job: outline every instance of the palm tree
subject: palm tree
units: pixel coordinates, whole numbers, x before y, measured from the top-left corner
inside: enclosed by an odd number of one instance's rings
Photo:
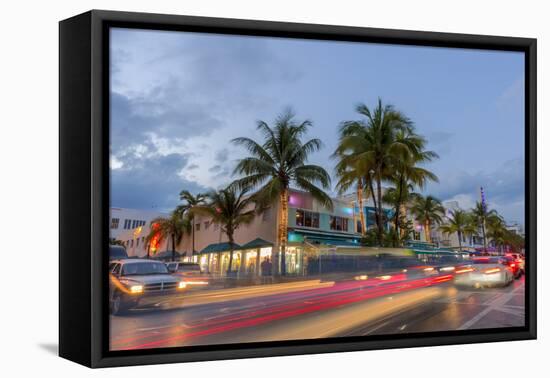
[[[335,154],[345,160],[347,165],[354,166],[361,170],[361,174],[369,188],[374,204],[379,245],[383,245],[383,234],[382,182],[393,179],[398,163],[402,160],[421,152],[425,143],[423,138],[415,134],[413,125],[411,121],[391,105],[383,105],[380,98],[377,105],[372,111],[364,104],[360,104],[356,107],[356,111],[365,118],[360,120],[343,122],[340,127],[340,139]],[[376,190],[373,186],[376,182]]]
[[[239,188],[258,188],[255,197],[262,208],[279,201],[279,216],[277,237],[279,249],[275,249],[274,260],[274,274],[278,270],[280,253],[280,271],[281,275],[286,275],[286,248],[288,236],[288,212],[289,190],[291,184],[309,193],[325,207],[332,209],[332,201],[323,189],[329,189],[331,180],[325,169],[318,165],[307,164],[308,156],[321,148],[322,144],[319,139],[312,139],[302,143],[302,138],[312,124],[309,120],[301,122],[294,121],[294,114],[289,110],[276,118],[274,126],[270,127],[265,121],[258,121],[257,128],[263,135],[263,142],[259,143],[250,138],[244,137],[233,139],[234,143],[245,147],[251,155],[239,161],[235,169],[235,173],[246,176],[234,182]]]
[[[420,195],[416,195],[410,209],[411,213],[415,216],[416,221],[424,225],[425,237],[427,242],[431,242],[431,226],[434,224],[440,224],[444,215],[445,210],[440,200],[430,195],[424,197]]]
[[[483,241],[484,251],[488,250],[487,249],[487,226],[488,222],[494,221],[494,217],[498,217],[498,213],[494,210],[488,210],[487,206],[483,202],[477,201],[475,206],[472,210],[472,214],[477,223],[481,228]]]
[[[188,218],[192,225],[190,231],[192,235],[192,254],[196,254],[195,245],[195,234],[194,215],[191,209],[205,204],[206,196],[201,193],[194,195],[187,190],[182,190],[180,193],[180,200],[185,201],[183,204],[177,206],[176,210],[182,217],[186,214]]]
[[[242,225],[250,224],[256,215],[254,197],[247,194],[250,191],[246,188],[240,189],[235,184],[221,190],[209,193],[205,196],[209,201],[203,205],[197,205],[192,211],[211,217],[213,223],[219,224],[221,229],[226,235],[228,239],[230,248],[230,257],[227,274],[231,274],[233,261],[234,247],[235,246],[234,235],[235,231]]]
[[[439,156],[434,151],[424,151],[425,142],[424,138],[415,135],[411,137],[414,141],[412,147],[409,152],[395,162],[395,172],[391,180],[395,184],[394,209],[394,227],[396,231],[396,235],[400,236],[399,225],[399,215],[406,219],[406,208],[405,204],[414,199],[414,195],[412,192],[414,188],[423,189],[428,181],[438,182],[437,175],[428,170],[418,165],[430,161]],[[410,133],[410,131],[399,131],[397,141],[406,139],[405,133]]]
[[[190,221],[186,218],[182,218],[180,214],[176,211],[173,211],[169,217],[157,217],[151,221],[151,231],[147,238],[149,243],[154,235],[158,235],[159,241],[169,239],[172,245],[172,261],[175,261],[176,246],[181,242],[183,235],[189,231],[190,225]],[[169,246],[167,242],[167,252]]]
[[[335,170],[338,177],[338,181],[336,185],[336,189],[340,195],[348,191],[351,187],[355,186],[356,190],[356,196],[359,213],[361,228],[361,234],[366,235],[366,223],[364,211],[363,200],[365,193],[368,198],[368,190],[365,182],[364,169],[361,169],[361,161],[348,161],[349,159],[345,155],[341,154],[337,151],[331,156],[334,158],[339,158]]]
[[[508,232],[509,232],[506,228],[504,220],[497,214],[492,215],[494,216],[488,217],[487,222],[487,237],[491,239],[494,244],[500,251],[503,246],[506,245],[509,238]]]
[[[114,245],[123,246],[125,249],[126,247],[125,242],[115,238],[109,238],[109,243],[110,245]]]
[[[451,212],[451,216],[448,218],[448,222],[442,225],[438,228],[444,233],[449,235],[455,233],[457,234],[459,243],[459,251],[462,251],[462,240],[463,236],[476,234],[477,230],[474,219],[471,214],[462,210],[458,209]]]

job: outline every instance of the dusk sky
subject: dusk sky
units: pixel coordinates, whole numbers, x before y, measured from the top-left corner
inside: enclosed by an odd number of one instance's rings
[[[479,187],[483,185],[489,206],[495,208],[509,221],[524,223],[524,61],[523,53],[270,38],[123,29],[111,29],[111,206],[166,211],[179,203],[178,193],[183,189],[196,192],[224,186],[236,178],[231,175],[237,160],[245,155],[244,149],[229,143],[233,137],[246,136],[261,141],[255,122],[260,119],[272,124],[277,115],[290,105],[299,120],[310,119],[313,123],[308,136],[320,138],[324,144],[322,150],[311,157],[310,162],[322,165],[333,175],[334,160],[330,159],[338,139],[338,127],[341,121],[360,119],[354,109],[359,102],[374,106],[378,97],[405,113],[415,124],[417,132],[428,140],[428,148],[438,153],[441,158],[425,166],[439,176],[439,183],[432,183],[424,191],[444,201],[457,200],[464,209],[470,209],[479,197]]]

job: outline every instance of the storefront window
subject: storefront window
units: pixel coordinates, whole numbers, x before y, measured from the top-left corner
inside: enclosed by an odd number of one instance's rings
[[[299,209],[296,212],[296,224],[297,226],[301,226],[315,228],[319,228],[319,214],[320,213],[307,211]]]
[[[209,272],[208,259],[209,261],[209,255],[203,255],[200,257],[200,261],[199,263],[202,271]]]
[[[256,250],[249,250],[245,252],[245,264],[246,269],[245,272],[250,275],[254,275],[256,273],[258,260],[257,257],[258,255]]]
[[[285,257],[286,263],[286,270],[287,274],[301,274],[301,268],[302,252],[301,248],[293,247],[288,247],[286,253]]]
[[[242,255],[240,251],[239,252],[235,252],[233,253],[232,270],[233,272],[237,272],[240,270],[242,259]]]
[[[229,264],[229,252],[226,252],[221,254],[221,259],[220,268],[221,268],[220,272],[221,274],[225,274],[227,271]]]
[[[348,229],[348,219],[343,217],[334,216],[330,216],[330,228],[331,230],[340,231],[347,231]]]
[[[211,254],[213,255],[210,255],[210,263],[209,272],[216,274],[216,273],[220,273],[219,264],[219,256],[215,254]]]
[[[271,275],[272,263],[272,247],[266,247],[260,249],[260,275],[264,276],[269,275]]]

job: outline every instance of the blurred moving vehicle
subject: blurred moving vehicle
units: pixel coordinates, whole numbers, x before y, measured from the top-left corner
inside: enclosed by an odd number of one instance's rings
[[[110,282],[109,292],[110,310],[113,315],[122,315],[131,309],[143,305],[148,305],[157,304],[171,297],[182,295],[186,285],[183,281],[169,272],[164,263],[145,259],[126,259],[113,261],[109,264]]]
[[[478,288],[489,287],[503,287],[509,285],[514,279],[512,268],[505,264],[501,257],[478,257],[480,258],[475,258],[463,265],[456,267],[454,281],[457,286],[465,286]]]
[[[204,287],[209,284],[209,276],[201,270],[200,265],[196,263],[182,262],[171,262],[166,264],[167,268],[169,272],[178,277],[188,285],[189,285],[189,288]]]
[[[109,245],[109,261],[116,260],[127,259],[128,255],[124,247],[119,245]]]
[[[506,254],[514,258],[520,269],[522,274],[525,274],[525,258],[523,255],[516,253]]]
[[[510,256],[503,256],[501,259],[503,264],[504,264],[511,268],[514,278],[517,279],[521,277],[522,273],[519,263],[514,257]]]

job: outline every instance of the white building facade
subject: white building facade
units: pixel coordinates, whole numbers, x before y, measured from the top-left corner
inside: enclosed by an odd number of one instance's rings
[[[136,209],[121,208],[111,207],[110,210],[109,226],[110,232],[110,238],[125,241],[120,238],[122,234],[127,234],[131,231],[149,224],[154,218],[168,216],[165,214],[160,212]]]

